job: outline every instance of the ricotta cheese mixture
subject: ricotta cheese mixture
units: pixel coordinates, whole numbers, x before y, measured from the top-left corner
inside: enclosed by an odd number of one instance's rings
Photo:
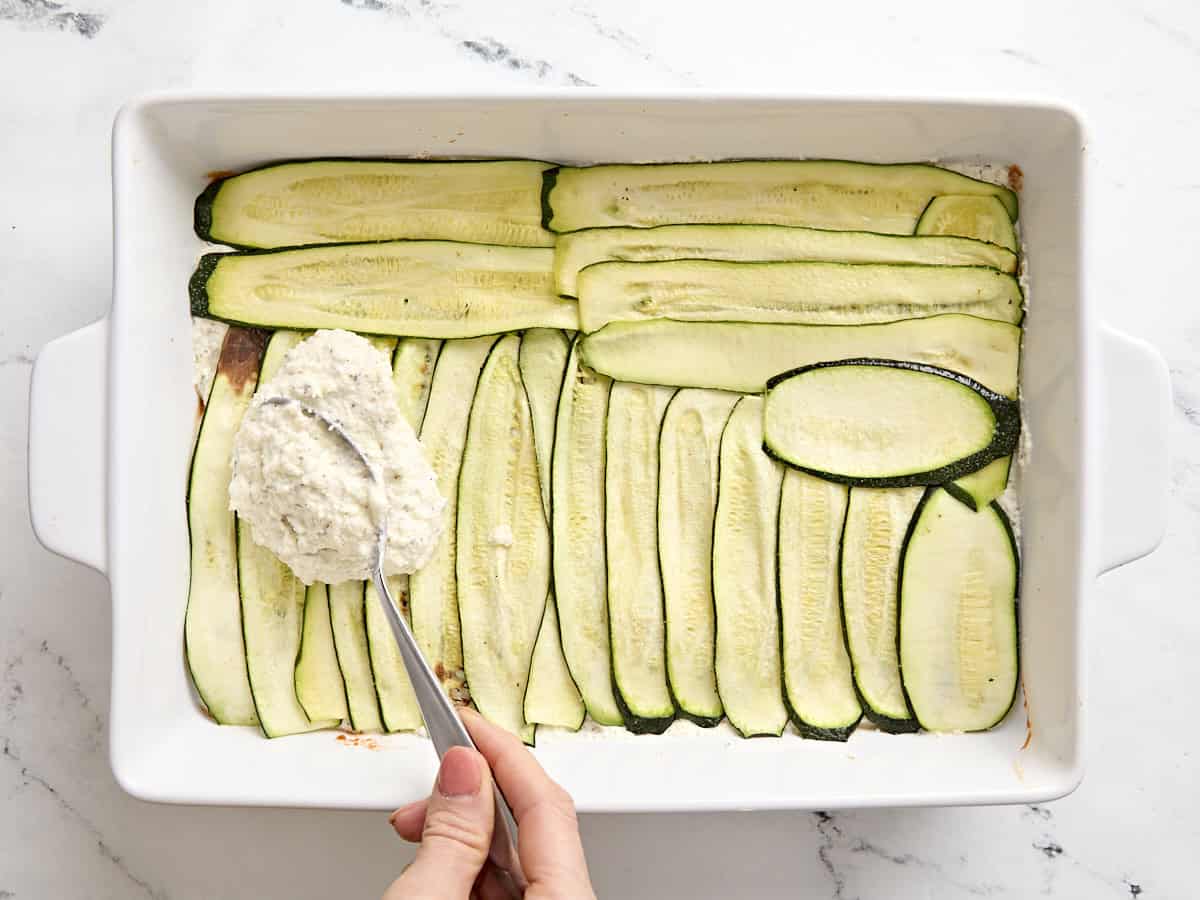
[[[414,573],[428,561],[444,528],[446,502],[438,490],[435,476],[412,429],[398,408],[389,360],[365,339],[344,330],[319,331],[289,351],[275,376],[258,389],[238,431],[233,448],[230,505],[249,525],[254,541],[277,555],[305,584],[369,579],[379,521],[386,519],[388,537],[385,564],[386,574]],[[320,421],[305,413],[297,403],[279,404],[281,396],[298,402],[339,424],[382,478],[376,482],[353,451]]]
[[[192,322],[193,370],[193,384],[202,403],[207,403],[224,338],[228,330],[228,325],[223,322],[193,316]]]

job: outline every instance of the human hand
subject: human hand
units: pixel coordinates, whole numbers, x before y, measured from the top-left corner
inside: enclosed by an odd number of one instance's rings
[[[480,752],[462,747],[452,748],[443,758],[436,786],[429,797],[396,810],[389,821],[404,840],[421,843],[413,862],[387,890],[383,900],[507,900],[511,895],[487,860],[492,835],[494,811],[492,784],[493,774],[510,805],[519,828],[518,854],[529,886],[524,896],[529,900],[594,900],[571,797],[548,776],[518,738],[491,724],[472,711],[464,710],[461,716]]]

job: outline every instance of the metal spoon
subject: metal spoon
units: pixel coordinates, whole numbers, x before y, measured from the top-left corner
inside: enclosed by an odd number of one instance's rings
[[[474,743],[432,669],[421,653],[408,624],[390,593],[383,570],[387,541],[386,516],[379,524],[376,536],[376,549],[372,561],[372,579],[395,638],[429,735],[440,760],[451,747],[463,746],[475,749]],[[509,892],[516,897],[522,897],[527,886],[517,851],[517,827],[510,808],[494,781],[495,819],[489,860],[503,878],[507,876]],[[376,485],[381,481],[381,474],[339,422],[290,397],[276,396],[265,399],[264,404],[280,406],[295,405],[305,415],[321,423],[344,443],[360,461]]]

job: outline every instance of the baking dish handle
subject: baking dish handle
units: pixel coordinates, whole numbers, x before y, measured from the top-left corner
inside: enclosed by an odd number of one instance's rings
[[[31,380],[28,459],[30,511],[33,529],[39,541],[51,551],[105,572],[107,560],[107,533],[105,515],[107,480],[107,403],[109,324],[107,317],[47,344],[37,356]]]
[[[1168,432],[1172,402],[1168,368],[1162,356],[1148,343],[1101,324],[1101,354],[1104,394],[1100,411],[1101,433],[1102,534],[1099,570],[1101,574],[1149,554],[1160,544],[1165,531],[1169,485]]]

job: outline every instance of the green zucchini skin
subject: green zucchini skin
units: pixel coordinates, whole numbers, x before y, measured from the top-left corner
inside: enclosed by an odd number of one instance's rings
[[[672,702],[675,704],[677,717],[684,719],[700,727],[707,728],[711,728],[717,726],[724,719],[724,715],[712,717],[699,716],[684,710],[680,705],[669,683],[668,684],[668,689],[671,694]]]
[[[871,710],[860,692],[859,697],[864,709],[864,716],[882,731],[891,734],[904,734],[920,732],[921,727],[915,716],[911,719],[896,719],[888,717]],[[909,701],[906,694],[906,703]]]
[[[550,199],[551,193],[556,184],[559,171],[562,166],[556,166],[543,171],[542,176],[541,204],[542,214],[541,224],[543,229],[550,230],[550,223],[554,214]]]
[[[920,724],[914,716],[908,719],[897,719],[880,714],[872,709],[855,680],[854,685],[855,692],[863,709],[863,715],[878,728],[882,731],[891,734],[902,734],[915,733],[921,730]],[[905,701],[911,711],[911,701],[905,692]]]
[[[766,386],[767,393],[784,380],[812,370],[841,366],[868,366],[894,368],[935,375],[953,380],[979,393],[988,404],[995,416],[996,426],[992,442],[988,447],[941,467],[924,472],[884,477],[858,477],[826,472],[796,465],[776,453],[764,442],[763,449],[768,455],[784,464],[823,479],[856,487],[884,488],[941,485],[973,473],[998,458],[1012,454],[1017,448],[1021,427],[1019,402],[995,392],[966,375],[931,365],[906,361],[871,358],[851,359],[819,362],[776,375],[768,380]]]
[[[949,494],[972,510],[978,512],[978,506],[974,498],[968,492],[963,490],[953,482],[948,482],[943,486]]]
[[[1017,671],[1012,698],[1004,711],[993,724],[982,730],[990,730],[1005,720],[1015,704],[1022,682],[1020,663],[1021,629],[1020,600],[1022,568],[1020,548],[1009,518],[998,502],[994,500],[988,505],[997,516],[1001,523],[1011,546],[1015,572],[1015,592],[1013,601],[1014,617],[1014,639],[1017,649]],[[950,495],[958,499],[957,495],[949,489],[949,485],[931,485],[926,490],[915,509],[903,542],[900,559],[897,589],[897,604],[902,603],[905,561],[912,536],[915,532],[925,505],[940,487],[944,487]],[[901,669],[901,687],[906,703],[911,711],[914,707]],[[899,660],[901,646],[900,611],[898,607],[897,612],[896,647]],[[915,731],[921,728],[914,711],[913,727],[905,730]],[[965,504],[974,509],[974,504]]]
[[[207,253],[202,256],[189,280],[188,290],[192,314],[196,316],[207,317],[209,306],[207,283],[224,253]]]
[[[215,242],[211,235],[212,219],[212,206],[226,178],[222,177],[211,181],[196,199],[193,212],[195,232],[200,239],[209,242]]]
[[[831,729],[814,727],[802,721],[784,696],[792,723],[802,738],[813,740],[817,740],[846,743],[861,722],[862,716],[853,723],[843,728]]]
[[[656,717],[646,717],[635,714],[626,705],[619,686],[614,675],[613,680],[613,693],[617,707],[621,714],[625,729],[636,735],[651,734],[658,735],[666,731],[674,720],[676,716]],[[678,713],[678,706],[672,693],[671,699]]]

